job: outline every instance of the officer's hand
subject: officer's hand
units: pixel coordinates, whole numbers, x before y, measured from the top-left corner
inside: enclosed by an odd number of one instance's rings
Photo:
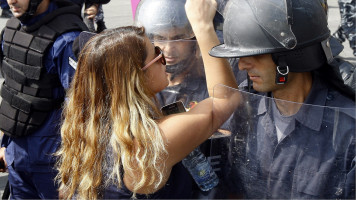
[[[5,158],[5,152],[6,148],[4,147],[3,146],[0,150],[0,172],[6,172],[7,170],[7,164]]]
[[[96,15],[98,11],[98,6],[97,4],[93,4],[93,5],[86,9],[85,12],[88,16],[86,17],[90,19],[94,19],[94,18]]]
[[[217,4],[215,0],[187,0],[185,6],[186,13],[192,27],[194,31],[207,26],[213,26],[213,19],[215,15],[217,6]]]

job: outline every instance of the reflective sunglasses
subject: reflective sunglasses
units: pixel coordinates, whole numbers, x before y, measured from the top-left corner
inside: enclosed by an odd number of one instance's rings
[[[159,56],[156,57],[142,68],[142,70],[145,70],[154,63],[159,60],[160,60],[160,62],[164,65],[166,65],[166,60],[164,55],[163,52],[160,47],[156,46],[155,47],[155,54]]]

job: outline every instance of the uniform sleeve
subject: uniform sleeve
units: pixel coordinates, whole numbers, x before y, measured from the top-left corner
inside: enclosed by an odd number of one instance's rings
[[[356,188],[355,181],[355,169],[356,157],[355,157],[352,162],[352,167],[351,171],[348,172],[346,180],[345,194],[345,198],[350,199],[355,199],[355,186]]]
[[[6,135],[3,135],[1,142],[1,147],[7,147],[10,142],[10,140],[11,138]]]
[[[345,187],[345,199],[355,199],[356,188],[355,181],[356,181],[355,178],[356,174],[355,173],[356,164],[355,147],[355,138],[352,138],[350,148],[348,149],[346,157],[347,157],[353,160],[350,163],[350,168],[346,170],[348,171],[348,172],[346,176]]]
[[[59,75],[60,81],[64,89],[68,89],[75,72],[77,59],[72,50],[72,46],[75,39],[81,33],[78,31],[74,32],[70,32],[63,34],[57,38],[53,45],[50,49],[47,57],[46,64],[47,71],[50,73],[58,73]]]

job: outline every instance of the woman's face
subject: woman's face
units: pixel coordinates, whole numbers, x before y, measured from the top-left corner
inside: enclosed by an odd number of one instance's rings
[[[168,76],[166,72],[166,66],[161,63],[160,59],[159,59],[147,68],[145,70],[146,77],[146,81],[148,85],[152,92],[157,93],[161,91],[167,87],[169,82],[168,81]],[[145,37],[146,43],[147,58],[146,59],[144,64],[146,65],[147,64],[157,57],[158,55],[156,54],[155,47],[148,38],[149,37]]]

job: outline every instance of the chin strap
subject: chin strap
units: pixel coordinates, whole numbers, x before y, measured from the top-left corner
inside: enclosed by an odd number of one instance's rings
[[[285,60],[285,58],[284,56],[280,56],[278,59],[278,66],[276,68],[276,74],[275,83],[278,84],[285,84],[287,82],[288,78],[289,68]]]
[[[23,15],[18,18],[22,23],[26,23],[30,18],[31,20],[31,16],[32,18],[36,12],[39,5],[42,1],[43,0],[30,0],[28,9],[27,10]]]

